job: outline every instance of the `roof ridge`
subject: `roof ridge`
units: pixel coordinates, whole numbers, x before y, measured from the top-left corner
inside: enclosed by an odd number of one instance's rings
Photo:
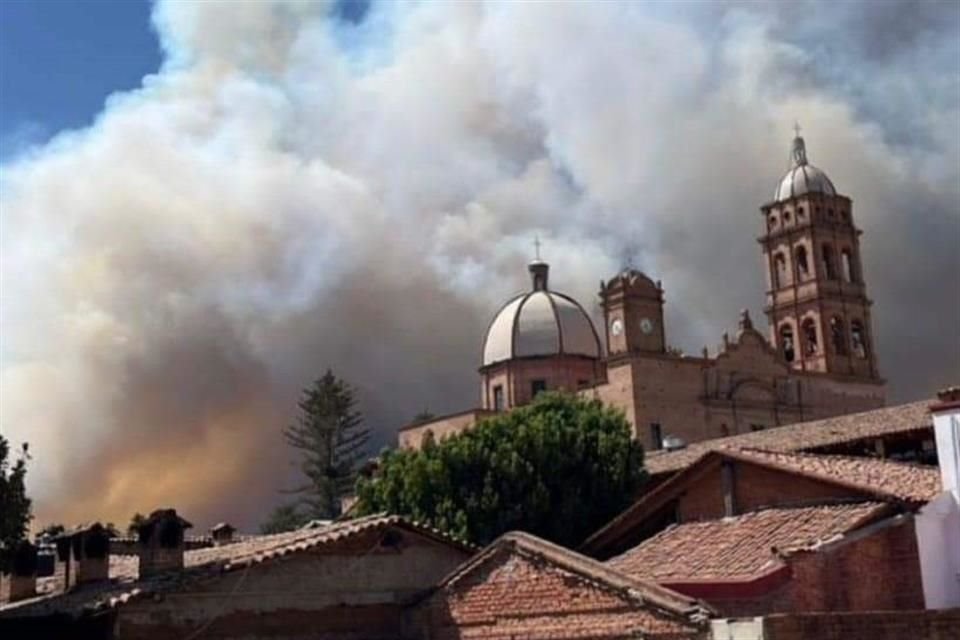
[[[441,587],[451,584],[508,544],[519,550],[537,555],[569,571],[600,582],[622,593],[628,597],[696,621],[710,612],[710,607],[702,602],[684,595],[651,581],[634,578],[583,554],[522,531],[513,531],[504,534],[464,566],[462,571],[441,583]]]

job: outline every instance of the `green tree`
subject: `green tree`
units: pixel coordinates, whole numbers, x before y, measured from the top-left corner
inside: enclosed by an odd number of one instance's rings
[[[400,450],[387,452],[382,456],[377,475],[358,481],[358,513],[363,514],[385,511],[405,515],[480,543],[487,543],[508,530],[523,530],[567,546],[575,546],[631,503],[646,478],[642,447],[631,436],[629,425],[621,413],[598,402],[555,393],[544,393],[531,404],[481,422],[475,428],[437,443],[428,442],[420,451]]]
[[[19,456],[16,461],[11,463],[10,457],[10,445],[4,437],[0,434],[0,565],[5,566],[9,559],[8,554],[17,547],[19,543],[25,539],[31,517],[31,500],[27,497],[25,487],[26,464],[29,457],[27,444],[23,445]]]
[[[127,534],[130,536],[135,536],[139,533],[140,526],[146,523],[147,517],[137,511],[132,517],[127,527]]]
[[[296,423],[284,429],[284,436],[288,444],[301,452],[301,469],[306,477],[307,483],[291,492],[301,495],[300,503],[309,518],[333,518],[340,514],[340,498],[352,492],[356,480],[359,463],[365,458],[369,433],[357,408],[353,388],[329,371],[304,391],[298,405],[300,412]]]
[[[271,534],[294,530],[306,524],[310,519],[308,515],[299,510],[296,504],[285,504],[275,508],[261,525],[260,530],[261,534]]]

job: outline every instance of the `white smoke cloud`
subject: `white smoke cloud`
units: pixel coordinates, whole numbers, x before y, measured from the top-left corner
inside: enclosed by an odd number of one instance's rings
[[[534,234],[543,237],[554,284],[594,309],[597,282],[619,267],[628,253],[667,288],[669,340],[691,351],[716,342],[741,307],[760,308],[762,297],[758,206],[769,199],[786,162],[792,122],[801,119],[812,158],[854,202],[875,309],[882,370],[889,376],[894,401],[923,396],[960,374],[957,238],[960,234],[960,62],[950,56],[960,30],[955,20],[903,23],[893,52],[852,45],[884,37],[891,22],[838,12],[831,31],[845,36],[837,68],[826,71],[810,18],[785,31],[792,10],[726,4],[676,10],[632,3],[378,4],[359,25],[339,21],[327,5],[308,2],[160,2],[153,12],[167,62],[137,90],[112,96],[92,128],[65,134],[3,166],[2,184],[3,314],[2,428],[14,441],[30,440],[35,455],[29,480],[41,521],[109,518],[122,523],[133,512],[172,503],[202,524],[225,517],[250,527],[290,481],[280,429],[290,417],[298,391],[329,366],[357,385],[379,442],[392,442],[394,429],[424,407],[440,413],[473,404],[483,327],[504,297],[526,286],[524,267]],[[878,97],[891,103],[882,110],[867,104]]]

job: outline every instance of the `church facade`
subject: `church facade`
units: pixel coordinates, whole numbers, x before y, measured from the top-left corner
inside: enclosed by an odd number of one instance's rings
[[[418,448],[426,437],[440,438],[468,428],[484,417],[528,403],[538,393],[549,389],[576,392],[622,409],[638,438],[649,449],[669,448],[698,441],[880,407],[885,404],[885,382],[879,375],[871,328],[871,302],[866,293],[859,243],[861,232],[854,224],[851,199],[838,193],[825,173],[808,162],[804,141],[798,134],[793,141],[791,168],[779,182],[772,201],[761,207],[762,232],[759,238],[767,278],[766,309],[768,335],[759,332],[747,311],[742,311],[736,336],[725,335],[716,354],[684,355],[668,347],[663,313],[664,291],[660,283],[631,268],[601,283],[599,294],[604,324],[600,333],[577,300],[549,288],[549,266],[538,259],[530,264],[531,290],[508,301],[491,321],[482,349],[480,408],[400,429],[400,447]]]

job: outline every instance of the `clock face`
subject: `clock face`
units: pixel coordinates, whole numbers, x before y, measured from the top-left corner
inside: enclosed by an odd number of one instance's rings
[[[641,331],[645,334],[650,334],[653,330],[653,322],[648,318],[645,317],[641,319],[640,324]]]
[[[611,322],[610,329],[612,335],[617,336],[621,335],[623,331],[623,323],[620,318],[616,318]]]

